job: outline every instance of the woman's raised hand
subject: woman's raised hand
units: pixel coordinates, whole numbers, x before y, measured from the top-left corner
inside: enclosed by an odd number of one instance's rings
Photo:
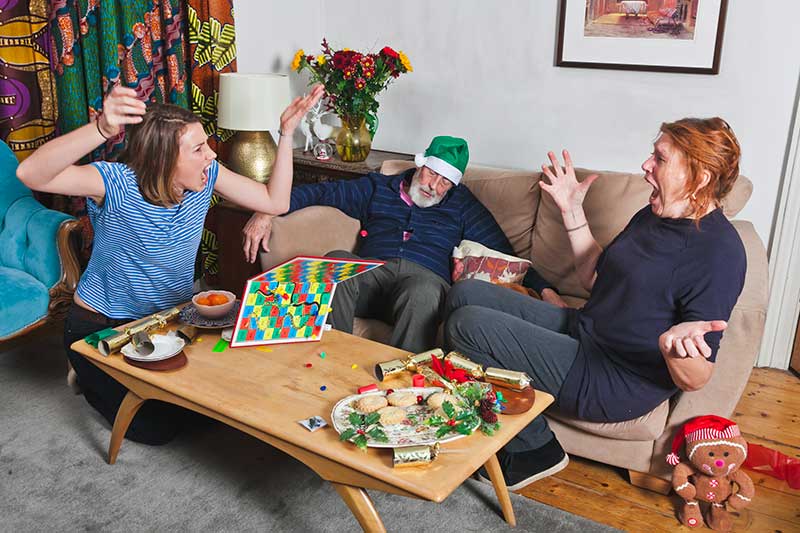
[[[298,97],[294,99],[281,115],[280,120],[281,133],[285,136],[289,136],[293,134],[303,116],[307,113],[307,111],[317,103],[324,93],[324,86],[317,83],[309,94],[303,97]]]
[[[104,99],[102,112],[98,119],[98,125],[101,130],[102,134],[108,138],[114,137],[120,133],[126,124],[135,124],[141,122],[146,111],[146,107],[145,103],[137,98],[136,90],[118,85],[117,84]]]
[[[563,214],[576,208],[580,207],[590,186],[598,178],[597,174],[590,175],[582,183],[577,180],[570,155],[567,150],[563,150],[564,164],[563,168],[553,151],[547,153],[553,168],[542,164],[542,171],[549,178],[549,183],[540,180],[540,187],[550,195]]]
[[[696,321],[679,323],[675,325],[661,335],[659,339],[659,347],[664,357],[689,358],[703,357],[707,358],[711,356],[712,350],[705,341],[704,334],[714,331],[724,331],[727,327],[727,322],[720,320]]]

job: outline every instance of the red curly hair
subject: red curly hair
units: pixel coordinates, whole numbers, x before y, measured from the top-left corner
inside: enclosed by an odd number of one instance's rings
[[[739,142],[727,122],[719,117],[704,119],[686,118],[670,123],[662,123],[660,130],[684,156],[687,163],[689,175],[685,191],[692,208],[692,218],[697,222],[712,204],[719,207],[723,198],[730,192],[739,174],[739,164],[741,153]],[[704,170],[710,174],[710,181],[701,187]]]

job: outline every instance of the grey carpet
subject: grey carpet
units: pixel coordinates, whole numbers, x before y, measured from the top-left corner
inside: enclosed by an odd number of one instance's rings
[[[73,395],[65,383],[65,364],[58,331],[46,330],[0,346],[0,531],[18,532],[37,531],[359,531],[358,523],[333,488],[303,465],[262,442],[216,422],[184,434],[168,446],[151,447],[125,441],[115,466],[106,465],[105,458],[110,433],[108,425],[88,406],[82,396]],[[494,531],[603,532],[616,530],[517,495],[511,495],[519,526],[514,531],[505,524],[492,488],[470,479],[441,505],[373,491],[371,495],[388,531]]]

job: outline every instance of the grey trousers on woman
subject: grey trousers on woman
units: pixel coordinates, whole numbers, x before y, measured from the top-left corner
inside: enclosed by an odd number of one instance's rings
[[[392,346],[414,353],[418,353],[435,347],[437,333],[449,284],[440,276],[426,268],[406,259],[399,258],[387,260],[384,265],[338,284],[335,290],[330,317],[332,328],[352,334],[354,317],[376,318],[394,325],[390,342]],[[328,253],[327,257],[360,258],[348,251],[333,251]]]
[[[524,371],[531,377],[533,387],[551,394],[557,399],[562,385],[577,355],[579,344],[575,337],[578,310],[561,308],[502,287],[478,280],[466,280],[453,285],[446,299],[444,337],[446,350],[456,350],[485,366]],[[505,446],[508,452],[517,453],[539,448],[555,437],[541,414]]]

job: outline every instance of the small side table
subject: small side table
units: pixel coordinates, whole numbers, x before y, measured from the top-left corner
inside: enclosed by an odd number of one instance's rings
[[[389,160],[413,160],[413,155],[409,154],[378,150],[371,150],[366,160],[362,162],[350,163],[341,161],[336,153],[329,161],[321,161],[316,159],[311,151],[305,152],[300,148],[294,150],[294,185],[331,181],[341,179],[351,179],[360,177],[374,171],[379,171],[384,161]]]
[[[237,294],[241,294],[247,280],[262,271],[258,261],[252,264],[246,262],[242,246],[242,229],[252,215],[251,211],[225,200],[213,208],[217,210],[217,234],[219,271],[218,281],[221,288]],[[328,161],[319,161],[309,152],[304,153],[302,148],[294,149],[294,185],[358,178],[374,171],[378,171],[385,160],[413,160],[413,155],[409,154],[377,150],[372,150],[366,161],[355,163],[342,162],[336,155]]]

